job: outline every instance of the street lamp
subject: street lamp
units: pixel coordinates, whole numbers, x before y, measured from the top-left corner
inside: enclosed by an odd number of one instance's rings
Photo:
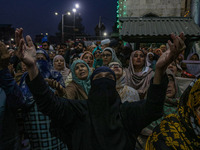
[[[105,36],[107,36],[107,33],[105,32],[102,34]]]
[[[74,28],[74,40],[75,38],[75,17],[76,9],[74,7],[72,10],[74,13],[74,20],[73,24]]]
[[[62,40],[61,40],[63,44],[64,40],[64,18],[65,14],[62,14]],[[67,15],[70,16],[71,14],[71,12],[67,12]]]
[[[78,8],[80,7],[79,4],[75,4],[75,7]]]

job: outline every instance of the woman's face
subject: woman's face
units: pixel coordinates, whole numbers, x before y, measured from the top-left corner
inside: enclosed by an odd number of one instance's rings
[[[144,52],[138,51],[136,51],[133,56],[132,58],[133,66],[136,67],[143,68],[145,63],[145,57],[143,53]]]
[[[37,55],[36,53],[36,59],[39,60],[46,60],[46,58],[44,54],[42,54],[38,53]]]
[[[176,93],[175,83],[172,76],[168,75],[168,77],[169,81],[167,90],[166,95],[168,98],[174,98]]]
[[[148,55],[150,61],[153,61],[153,55],[151,54]]]
[[[60,57],[56,57],[58,58],[55,58],[54,63],[54,69],[60,71],[64,69],[64,59]]]
[[[96,59],[100,59],[101,57],[101,51],[100,50],[96,50],[94,54],[94,55]]]
[[[174,74],[175,76],[177,73],[177,67],[175,63],[176,62],[172,62],[168,67],[168,69],[170,69]]]
[[[116,76],[117,81],[123,74],[123,71],[121,66],[120,65],[116,63],[117,64],[112,64],[112,65],[108,67],[112,70],[113,70]]]
[[[76,63],[75,70],[75,75],[76,75],[78,79],[82,80],[86,80],[88,76],[89,72],[87,66],[86,65],[82,63],[78,63],[77,65]]]
[[[195,54],[191,56],[190,60],[197,61],[199,60],[198,56]]]
[[[107,51],[104,51],[102,55],[103,63],[104,65],[108,65],[111,61],[112,60],[112,56],[111,52]]]
[[[85,54],[83,57],[83,59],[91,68],[93,64],[91,63],[93,63],[93,59],[91,55],[92,54]]]

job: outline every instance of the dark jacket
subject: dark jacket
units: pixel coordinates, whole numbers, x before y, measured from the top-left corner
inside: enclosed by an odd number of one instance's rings
[[[92,115],[89,109],[87,100],[70,100],[57,97],[51,92],[40,74],[35,78],[31,82],[27,76],[26,80],[27,84],[35,99],[40,111],[50,116],[52,120],[53,126],[57,128],[57,136],[63,140],[67,145],[69,149],[76,150],[102,150],[101,145],[97,142],[99,137],[95,133],[94,129],[98,128],[98,124],[94,125],[91,120]],[[118,118],[117,122],[113,122],[113,124],[121,122],[122,128],[120,132],[124,138],[113,141],[118,135],[119,131],[114,128],[111,130],[110,137],[105,137],[106,142],[109,146],[106,147],[105,150],[130,150],[135,148],[136,138],[143,128],[155,120],[162,116],[163,104],[165,99],[165,95],[168,83],[166,74],[160,85],[151,84],[148,93],[147,100],[136,102],[130,103],[126,102],[120,105],[120,110],[118,114]]]

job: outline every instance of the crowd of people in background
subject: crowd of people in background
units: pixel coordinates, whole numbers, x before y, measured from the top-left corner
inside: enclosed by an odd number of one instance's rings
[[[116,79],[116,89],[121,99],[121,103],[132,103],[142,101],[147,98],[148,90],[155,73],[156,65],[157,60],[166,52],[169,47],[167,43],[163,43],[154,47],[141,47],[135,51],[131,44],[120,39],[107,39],[100,41],[93,42],[89,45],[85,45],[85,41],[77,40],[56,45],[47,41],[35,46],[36,52],[37,65],[41,74],[50,88],[56,96],[74,100],[87,100],[91,87],[91,76],[94,71],[102,66],[108,67],[115,73]],[[0,136],[0,150],[16,150],[20,149],[27,150],[31,149],[38,150],[49,150],[53,149],[68,150],[66,143],[54,135],[54,129],[50,117],[42,113],[36,104],[35,100],[26,83],[27,71],[26,66],[16,55],[16,51],[17,47],[6,48],[2,42],[0,45]],[[164,149],[200,149],[200,80],[197,75],[187,71],[189,66],[183,60],[194,61],[200,61],[200,57],[198,53],[191,53],[186,57],[183,51],[177,59],[172,62],[168,67],[166,72],[169,81],[168,83],[165,102],[164,101],[163,116],[159,119],[154,121],[141,131],[136,140],[136,149],[159,149],[160,146]],[[6,64],[6,60],[10,61]]]

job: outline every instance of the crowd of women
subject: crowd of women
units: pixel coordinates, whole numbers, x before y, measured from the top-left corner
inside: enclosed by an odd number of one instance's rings
[[[167,49],[167,45],[162,45],[158,48],[141,48],[138,50],[133,50],[130,44],[124,44],[122,40],[114,40],[113,42],[107,39],[108,42],[101,44],[94,43],[88,46],[84,46],[84,42],[80,41],[71,42],[67,44],[61,44],[53,47],[47,42],[42,42],[42,48],[38,48],[36,52],[37,65],[41,74],[55,95],[69,99],[76,100],[87,100],[89,92],[91,88],[91,75],[96,69],[102,66],[108,67],[115,72],[116,80],[116,89],[121,98],[121,103],[141,101],[147,97],[147,92],[155,72],[156,62],[159,58]],[[37,150],[54,149],[67,149],[67,146],[58,138],[53,135],[55,129],[51,128],[51,119],[39,110],[31,93],[25,81],[28,74],[25,65],[15,56],[15,51],[6,49],[2,43],[0,49],[1,59],[0,84],[1,96],[0,103],[1,113],[0,117],[1,121],[0,132],[1,141],[0,149],[33,149]],[[158,148],[168,149],[172,148],[177,149],[200,149],[200,79],[194,75],[186,71],[185,64],[181,62],[184,60],[184,54],[180,54],[178,58],[169,65],[167,70],[167,74],[169,81],[164,104],[163,117],[153,122],[148,127],[144,128],[138,137],[136,147],[138,149],[160,149]],[[186,90],[182,93],[175,77],[190,78],[194,78],[194,81],[190,83]],[[199,61],[199,54],[193,53],[188,56],[187,60]],[[9,64],[5,67],[3,61],[9,57]],[[3,87],[10,83],[10,89],[5,90]],[[18,92],[18,97],[14,102],[12,95],[16,95]],[[7,67],[9,69],[2,69]]]

